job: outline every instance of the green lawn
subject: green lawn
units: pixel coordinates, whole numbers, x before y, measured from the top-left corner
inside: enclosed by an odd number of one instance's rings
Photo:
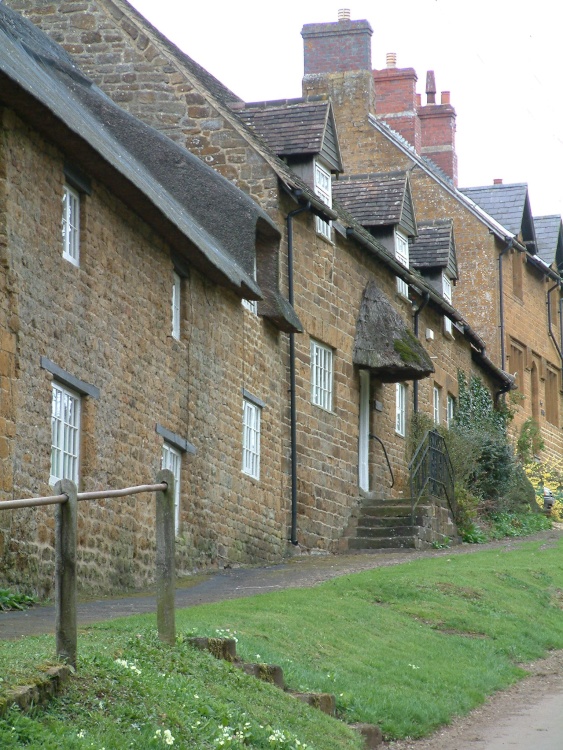
[[[281,664],[290,688],[335,693],[340,716],[346,722],[363,721],[380,724],[387,738],[421,736],[481,703],[487,695],[523,677],[522,663],[542,656],[549,649],[563,649],[563,546],[530,542],[513,551],[500,550],[426,559],[335,579],[312,589],[293,590],[177,611],[178,643],[174,649],[158,643],[153,616],[133,617],[82,629],[79,638],[79,672],[61,698],[46,709],[26,717],[12,711],[0,725],[0,748],[154,748],[171,746],[199,750],[215,748],[301,748],[300,742],[315,750],[360,749],[361,740],[342,723],[334,720],[188,646],[185,635],[216,635],[228,630],[237,636],[239,654],[246,660]],[[53,638],[41,637],[0,644],[0,659],[4,667],[2,686],[27,682],[54,654]]]

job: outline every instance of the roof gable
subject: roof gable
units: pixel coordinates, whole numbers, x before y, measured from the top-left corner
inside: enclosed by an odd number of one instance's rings
[[[478,187],[460,188],[460,192],[468,197],[517,237],[521,235],[524,243],[531,254],[536,252],[536,241],[528,193],[527,183],[508,184],[497,184]]]
[[[312,97],[308,99],[300,99],[269,101],[253,103],[232,103],[231,108],[249,128],[255,131],[275,154],[281,157],[320,156],[333,171],[342,172],[342,165],[334,116],[330,101],[324,97]]]
[[[563,229],[562,220],[560,215],[549,215],[551,216],[534,217],[534,222],[538,253],[540,258],[550,267],[555,262],[559,269],[563,264]]]
[[[416,236],[417,230],[409,178],[406,172],[393,172],[342,177],[333,182],[333,195],[336,201],[358,221],[364,227],[400,226],[408,236]]]
[[[458,279],[457,261],[452,219],[421,222],[417,225],[418,235],[413,241],[410,247],[409,259],[413,268],[422,271],[426,269],[442,269],[452,279]]]

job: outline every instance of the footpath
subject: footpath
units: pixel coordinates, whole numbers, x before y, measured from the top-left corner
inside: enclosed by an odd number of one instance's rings
[[[464,544],[444,550],[413,551],[409,550],[374,551],[369,553],[330,555],[297,555],[285,563],[271,566],[224,569],[182,579],[178,583],[176,590],[176,609],[185,608],[201,604],[251,596],[278,590],[310,587],[330,579],[384,566],[403,564],[422,558],[476,553],[489,549],[514,549],[528,541],[544,540],[546,544],[555,543],[563,536],[563,525],[528,537],[492,542],[481,545]],[[77,608],[78,627],[130,615],[156,612],[156,599],[154,594],[145,593],[123,597],[81,601]],[[11,612],[0,612],[0,639],[9,640],[31,635],[55,633],[55,606],[34,606],[30,610]]]

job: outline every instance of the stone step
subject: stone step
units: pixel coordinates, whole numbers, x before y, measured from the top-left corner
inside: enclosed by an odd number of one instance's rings
[[[402,526],[412,526],[417,524],[413,524],[410,514],[407,516],[392,516],[386,517],[364,516],[360,515],[358,519],[358,527],[367,528],[378,528]]]
[[[397,537],[407,537],[415,534],[417,528],[412,524],[407,525],[387,526],[378,527],[374,525],[367,527],[362,525],[357,527],[356,532],[356,537],[361,538],[374,538]]]
[[[390,503],[386,505],[376,506],[371,505],[362,507],[359,512],[360,517],[386,517],[390,516],[403,517],[410,516],[411,512],[411,504],[402,504]]]
[[[349,549],[354,550],[394,549],[412,549],[416,548],[416,538],[413,534],[408,536],[379,538],[359,537],[349,538],[348,543]]]
[[[370,724],[360,723],[348,725],[357,731],[362,735],[364,742],[365,750],[375,750],[380,747],[383,742],[383,738],[382,731],[379,726]]]
[[[288,693],[295,698],[331,716],[334,716],[336,711],[336,702],[334,694],[322,693],[304,693],[291,691]]]
[[[235,666],[237,666],[247,674],[267,683],[272,684],[285,691],[285,685],[283,671],[281,666],[261,663],[255,663],[235,662]]]
[[[237,658],[237,653],[236,640],[231,638],[197,637],[189,637],[188,642],[197,649],[211,653],[215,658],[230,662],[235,662]]]

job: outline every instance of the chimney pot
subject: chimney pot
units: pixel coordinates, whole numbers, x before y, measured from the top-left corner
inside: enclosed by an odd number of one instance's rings
[[[386,54],[386,67],[389,68],[396,68],[397,56],[395,52],[390,52]]]
[[[450,91],[442,91],[441,94],[441,104],[450,104]]]
[[[436,88],[434,71],[430,70],[431,71],[427,71],[426,84],[427,104],[435,104],[435,100]]]
[[[502,185],[503,183],[503,179],[501,178],[495,178],[493,184],[496,185]]]
[[[349,21],[351,18],[350,9],[346,8],[343,8],[338,10],[338,20],[339,22],[344,21]]]

